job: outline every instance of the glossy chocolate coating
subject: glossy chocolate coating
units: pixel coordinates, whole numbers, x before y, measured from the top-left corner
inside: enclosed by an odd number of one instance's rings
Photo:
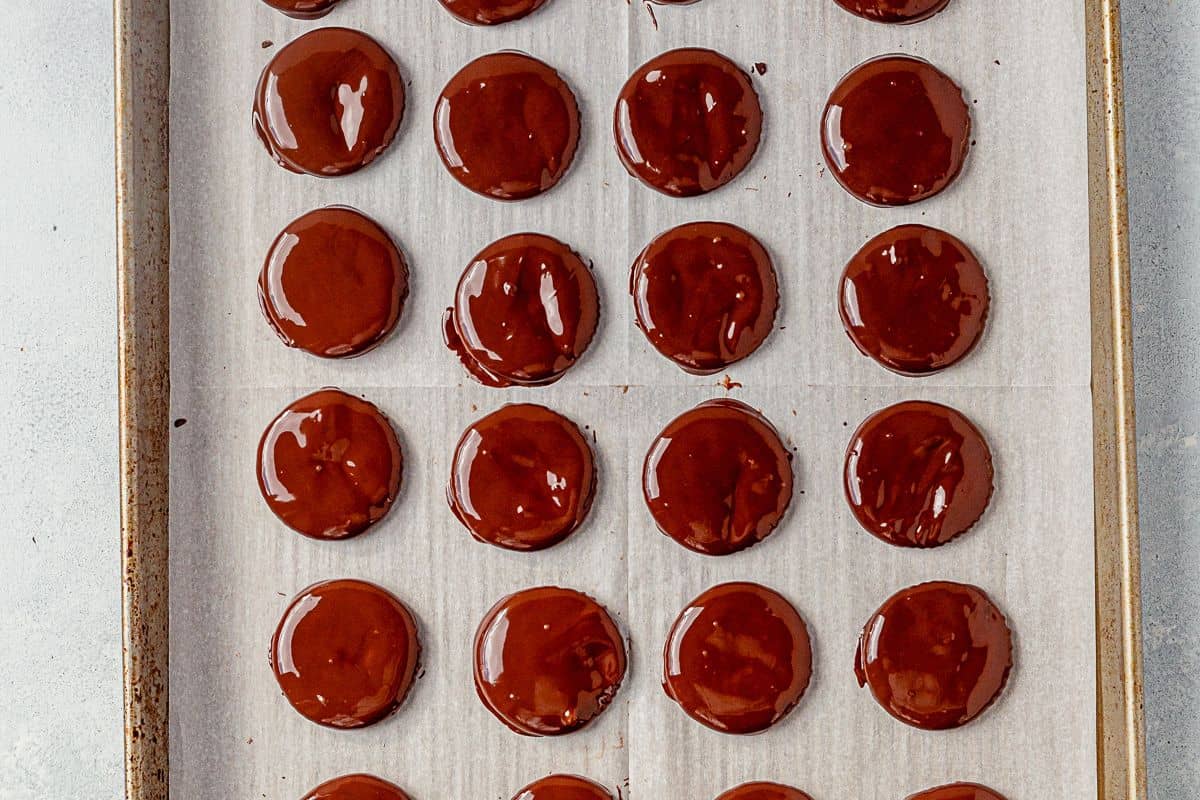
[[[440,0],[443,7],[460,20],[469,24],[486,26],[501,24],[522,18],[541,8],[548,0]]]
[[[461,69],[444,87],[434,110],[434,135],[443,164],[460,183],[479,194],[499,200],[519,200],[543,193],[558,183],[571,164],[579,140],[580,120],[577,102],[569,86],[553,68],[538,60],[520,52],[506,51],[482,56]]]
[[[541,587],[520,591],[499,601],[487,614],[476,633],[474,649],[474,676],[477,693],[486,707],[512,730],[526,736],[552,736],[565,734],[584,727],[611,703],[626,672],[626,649],[620,633],[605,608],[589,597],[577,591],[555,587]]]
[[[650,60],[632,75],[620,93],[614,116],[614,132],[619,156],[629,173],[663,194],[682,197],[702,194],[723,186],[739,174],[753,158],[759,143],[763,121],[761,106],[748,74],[721,54],[706,49],[690,48],[669,51]]]
[[[332,206],[307,213],[288,224],[271,245],[259,277],[259,304],[268,322],[286,346],[298,348],[317,356],[334,358],[359,355],[377,346],[396,326],[408,293],[408,269],[405,259],[387,233],[376,222],[351,208]]]
[[[951,0],[834,0],[844,9],[860,17],[877,22],[897,24],[908,24],[926,20],[946,8]]]
[[[648,451],[643,468],[643,488],[645,501],[660,530],[686,548],[708,555],[726,555],[750,547],[768,536],[774,530],[790,503],[793,487],[791,456],[774,427],[759,412],[736,400],[718,399],[705,402],[674,419],[659,435]]]
[[[717,731],[733,734],[749,734],[765,730],[788,714],[804,694],[811,677],[811,644],[805,623],[793,606],[778,593],[754,583],[728,583],[713,587],[696,598],[681,613],[670,632],[664,651],[663,689],[690,717]]]
[[[274,160],[288,170],[325,178],[354,172],[371,162],[390,145],[402,119],[405,103],[405,86],[397,64],[381,45],[361,31],[332,27],[314,30],[285,45],[264,68],[255,93],[253,119],[255,131]]]
[[[810,796],[792,787],[770,782],[750,782],[735,787],[721,794],[716,800],[813,800]]]
[[[906,800],[1007,800],[1002,795],[984,786],[973,783],[955,783],[925,790],[909,796]]]
[[[969,151],[971,120],[961,89],[943,73],[924,60],[904,55],[885,55],[864,62],[845,75],[830,95],[822,120],[822,137],[825,160],[834,176],[847,191],[864,202],[881,206],[907,205],[931,197],[946,188],[958,175]]]
[[[529,404],[507,405],[472,424],[462,436],[455,451],[447,494],[451,509],[476,539],[511,550],[529,551],[545,549],[565,539],[581,524],[591,507],[596,478],[592,451],[578,427],[570,420],[544,406]]]
[[[447,346],[454,351],[472,376],[485,385],[500,388],[516,385],[544,385],[558,380],[584,353],[596,330],[600,310],[597,289],[589,267],[568,246],[548,236],[526,233],[504,237],[481,251],[463,273],[457,287],[454,304],[444,315],[444,336]]]
[[[279,685],[291,705],[307,719],[328,727],[347,729],[370,725],[393,713],[407,696],[416,674],[420,648],[415,621],[403,603],[382,588],[364,581],[344,579],[317,583],[297,595],[286,610],[271,641],[270,662]]]
[[[778,290],[775,270],[767,252],[754,236],[735,226],[717,222],[696,222],[678,226],[658,236],[642,252],[632,266],[630,286],[638,325],[654,347],[685,370],[695,374],[713,374],[753,353],[773,329],[778,303]]]
[[[389,421],[373,404],[334,389],[324,389],[295,401],[279,414],[265,430],[258,447],[258,483],[265,501],[280,520],[297,532],[316,539],[342,539],[363,532],[387,513],[399,491],[403,462],[399,441]]]
[[[535,781],[523,788],[514,796],[512,800],[613,800],[612,795],[604,787],[590,780],[575,775],[555,774]]]
[[[870,416],[855,432],[847,450],[844,474],[844,492],[854,515],[865,529],[885,542],[902,547],[937,547],[950,541],[973,526],[986,509],[993,489],[993,470],[990,450],[980,431],[959,412],[944,405],[921,401],[906,401],[883,409]]]
[[[408,796],[397,786],[371,775],[363,774],[352,774],[336,778],[319,785],[303,798],[303,800],[409,800]]]
[[[950,582],[930,582],[904,589],[887,600],[864,625],[855,656],[855,670],[860,686],[868,686],[878,703],[894,717],[910,725],[927,730],[958,728],[980,715],[1003,690],[1012,664],[1012,639],[1004,617],[984,592],[973,586]]]
[[[322,17],[329,13],[341,0],[263,0],[269,6],[293,18],[311,20]]]
[[[907,376],[921,376],[942,370],[960,361],[974,348],[984,329],[989,306],[989,283],[982,267],[968,246],[944,231],[920,225],[903,225],[876,236],[854,255],[843,272],[839,296],[840,313],[845,330],[860,351],[888,369]]]

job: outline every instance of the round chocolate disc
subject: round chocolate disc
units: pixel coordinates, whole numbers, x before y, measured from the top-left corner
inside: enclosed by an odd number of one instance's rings
[[[638,325],[654,347],[686,371],[697,374],[713,374],[752,354],[772,331],[778,305],[778,290],[775,269],[764,247],[752,235],[733,225],[716,222],[696,222],[678,226],[658,236],[642,251],[632,267],[630,287]]]
[[[299,19],[312,20],[322,17],[329,13],[341,0],[264,0],[266,4],[288,16]]]
[[[388,234],[375,222],[354,209],[333,206],[312,211],[289,223],[272,244],[259,277],[259,304],[269,324],[285,344],[325,358],[357,356],[377,346],[395,328],[408,293],[408,269],[404,258]]]
[[[854,433],[847,451],[844,472],[844,492],[854,515],[866,531],[895,546],[929,548],[945,544],[974,526],[989,503],[993,487],[993,470],[990,450],[980,431],[958,411],[939,404],[922,401],[907,401],[883,409],[870,416]]]
[[[924,60],[904,55],[884,55],[860,64],[843,77],[830,96],[821,122],[824,157],[835,178],[847,191],[864,202],[880,206],[906,205],[931,197],[946,188],[959,175],[970,146],[971,117],[961,89],[946,75]]]
[[[588,265],[565,244],[545,235],[526,233],[505,237],[482,250],[465,270],[458,284],[453,307],[446,311],[443,328],[446,345],[457,354],[469,373],[484,385],[495,387],[544,385],[558,380],[582,355],[590,343],[598,323],[599,305],[597,288]]]
[[[792,787],[770,782],[752,782],[737,786],[721,794],[716,800],[813,800],[810,796]]]
[[[841,318],[848,335],[860,351],[888,369],[908,377],[926,375],[950,367],[971,352],[983,332],[989,306],[989,286],[983,268],[967,246],[946,232],[920,225],[901,225],[873,238],[848,262],[842,277],[839,300]]]
[[[543,193],[559,182],[574,158],[580,131],[580,117],[574,93],[557,72],[543,62],[519,52],[508,51],[482,56],[461,69],[444,88],[435,107],[434,126],[435,140],[444,165],[457,180],[472,191],[499,200],[519,200]]]
[[[779,721],[794,708],[808,687],[812,672],[810,639],[803,619],[787,600],[774,591],[753,583],[728,583],[711,588],[692,601],[680,614],[669,634],[664,651],[663,689],[690,717],[715,730],[732,734],[748,734],[762,731]]]
[[[399,441],[388,419],[372,404],[335,389],[324,389],[297,400],[282,411],[265,430],[258,448],[258,479],[260,490],[269,507],[284,524],[303,535],[319,539],[340,539],[360,534],[388,512],[400,488],[403,461]]]
[[[683,546],[706,555],[727,555],[747,548],[766,538],[775,529],[791,501],[793,486],[791,456],[774,427],[756,410],[736,400],[718,399],[704,402],[673,420],[651,445],[643,466],[643,488],[645,501],[660,530]]]
[[[758,96],[747,73],[721,54],[706,49],[690,48],[669,51],[650,60],[631,75],[621,92],[614,113],[614,131],[619,156],[629,173],[654,189],[672,196],[692,196],[709,192],[733,180],[753,158],[761,136],[763,116]]]
[[[363,774],[352,774],[339,777],[326,782],[317,787],[304,797],[303,800],[409,800],[408,796],[397,786],[371,775]]]
[[[527,736],[554,736],[568,733],[586,726],[611,703],[626,673],[626,648],[620,633],[605,608],[588,596],[573,590],[551,586],[522,590],[499,601],[484,618],[474,640],[474,674],[476,690],[484,705],[513,731]]]
[[[472,424],[463,434],[455,451],[447,495],[451,508],[476,539],[508,549],[522,551],[542,550],[563,540],[579,527],[590,509],[596,480],[593,452],[578,427],[567,418],[538,404],[507,405]]]
[[[602,786],[590,780],[574,775],[555,774],[535,781],[522,789],[514,796],[512,800],[613,800],[612,795]]]
[[[294,598],[280,621],[271,642],[270,663],[284,696],[300,714],[321,725],[337,728],[356,728],[373,724],[395,711],[406,697],[415,678],[420,648],[415,621],[403,603],[382,588],[364,581],[345,579],[322,582],[309,587]]]
[[[442,6],[461,21],[474,25],[496,25],[520,19],[541,8],[547,0],[440,0]]]
[[[1002,795],[984,786],[973,783],[955,783],[925,790],[909,796],[906,800],[1007,800]]]
[[[863,628],[855,655],[855,670],[860,686],[868,686],[878,703],[894,717],[914,727],[930,730],[957,728],[971,721],[989,707],[1004,689],[1012,663],[1012,641],[1004,616],[981,589],[968,585],[944,581],[919,584],[896,593],[875,612]]]
[[[372,162],[391,142],[402,119],[405,103],[404,81],[393,58],[378,42],[360,31],[331,27],[314,30],[285,45],[264,68],[255,93],[253,120],[256,132],[273,159],[287,170],[328,178],[353,172]]]
[[[949,4],[950,0],[834,0],[844,9],[860,17],[877,22],[896,24],[907,24],[926,20],[941,11]]]

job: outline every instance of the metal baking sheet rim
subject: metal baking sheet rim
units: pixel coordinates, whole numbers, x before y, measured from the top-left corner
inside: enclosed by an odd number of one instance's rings
[[[168,121],[170,29],[169,0],[114,0],[117,243],[125,776],[126,800],[165,800],[169,795],[168,595],[169,355],[169,200]],[[1137,491],[1124,144],[1119,0],[1078,0],[1085,3],[1087,54],[1094,447],[1098,800],[1144,800],[1145,780]]]

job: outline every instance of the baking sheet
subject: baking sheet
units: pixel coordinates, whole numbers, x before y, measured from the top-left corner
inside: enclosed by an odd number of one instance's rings
[[[360,27],[390,47],[410,81],[407,119],[388,154],[358,175],[326,181],[287,174],[271,163],[249,129],[249,103],[260,69],[279,46],[316,25],[292,21],[251,0],[172,3],[172,408],[187,424],[173,430],[171,456],[171,752],[173,797],[298,797],[321,780],[352,770],[376,771],[421,798],[508,798],[527,781],[553,770],[583,773],[633,797],[709,798],[745,779],[781,779],[825,800],[843,796],[898,799],[924,786],[960,779],[986,782],[1015,800],[1096,796],[1094,575],[1084,26],[1082,4],[959,0],[933,21],[905,28],[870,25],[821,0],[748,4],[727,0],[653,11],[618,0],[554,0],[534,17],[492,30],[462,27],[432,0],[348,0],[323,23]],[[690,554],[657,533],[640,497],[640,464],[653,435],[681,410],[727,392],[712,379],[685,376],[654,352],[634,327],[626,289],[628,264],[653,234],[684,221],[708,218],[735,222],[759,236],[775,258],[782,292],[780,327],[755,356],[730,370],[733,396],[761,408],[795,447],[799,493],[779,532],[746,553],[718,560]],[[593,262],[603,304],[601,328],[587,355],[558,385],[530,390],[491,391],[472,383],[440,341],[439,317],[468,258],[494,238],[520,230],[538,230],[565,240]],[[630,675],[613,708],[587,730],[554,741],[511,735],[475,698],[470,675],[471,635],[487,607],[509,591],[548,582],[588,591],[609,607],[632,639]],[[942,196],[908,209],[871,209],[848,197],[823,170],[816,127],[826,94],[844,72],[867,57],[894,50],[925,56],[962,83],[972,104],[977,145],[959,182]],[[905,585],[936,577],[983,586],[1007,614],[1016,634],[1016,667],[1002,701],[978,721],[959,731],[924,734],[892,721],[855,682],[851,667],[856,632],[883,599]],[[333,202],[354,205],[385,224],[409,256],[413,288],[401,326],[385,346],[353,362],[322,362],[282,347],[259,316],[254,283],[265,250],[282,225],[306,210]],[[421,622],[426,673],[399,715],[365,731],[333,732],[307,723],[280,696],[264,657],[271,632],[292,594],[314,581],[344,575],[377,581],[407,602]],[[855,352],[836,318],[836,282],[844,262],[868,237],[903,221],[942,226],[970,244],[988,269],[994,303],[985,340],[966,364],[920,381],[888,374]],[[786,594],[807,619],[814,638],[814,683],[793,715],[761,736],[733,739],[688,720],[658,687],[661,645],[677,610],[711,583],[755,579]],[[997,493],[977,529],[945,549],[915,553],[888,548],[859,530],[840,495],[841,454],[853,427],[874,409],[909,397],[956,405],[982,427],[996,455]],[[762,147],[745,174],[720,192],[690,200],[665,199],[627,177],[611,148],[611,105],[629,72],[657,52],[684,45],[712,46],[745,66],[767,64],[757,82],[768,120]],[[444,504],[449,458],[463,426],[506,401],[540,401],[595,431],[602,483],[588,523],[566,543],[542,554],[512,554],[474,543]],[[406,449],[405,489],[389,516],[369,534],[346,543],[315,543],[289,533],[265,508],[253,479],[256,439],[279,407],[330,383],[366,396],[392,416]],[[575,89],[584,115],[580,152],[562,185],[538,199],[505,206],[468,193],[443,170],[433,147],[430,116],[438,90],[459,67],[479,54],[506,48],[524,49],[560,70]]]

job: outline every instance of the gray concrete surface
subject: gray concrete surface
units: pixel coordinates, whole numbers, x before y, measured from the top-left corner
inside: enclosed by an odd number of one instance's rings
[[[0,796],[20,800],[117,799],[121,790],[121,733],[116,454],[115,280],[113,268],[111,20],[110,0],[51,0],[25,4],[9,0],[3,8],[4,31],[21,35],[0,37],[0,437],[8,456],[0,459],[0,573],[4,580],[0,604]],[[1200,799],[1200,426],[1200,82],[1200,0],[1124,0],[1143,552],[1147,708],[1151,800]]]
[[[0,797],[16,800],[96,800],[121,796],[121,702],[115,330],[116,286],[114,267],[111,0],[50,0],[26,3],[0,2],[0,432],[5,454],[0,459],[0,669]]]
[[[1193,800],[1200,797],[1200,437],[1200,93],[1200,5],[1196,0],[1127,0],[1123,3],[1129,186],[1131,213],[1136,386],[1142,546],[1147,729],[1151,800]]]

